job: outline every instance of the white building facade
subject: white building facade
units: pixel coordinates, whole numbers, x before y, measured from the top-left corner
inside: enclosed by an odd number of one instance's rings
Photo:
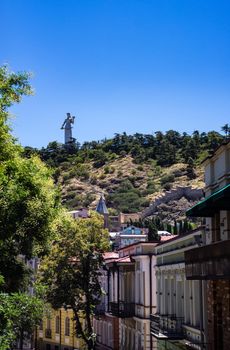
[[[199,281],[192,281],[186,280],[184,255],[185,251],[189,250],[198,246],[198,242],[203,238],[203,230],[199,229],[182,236],[178,236],[175,238],[165,242],[155,248],[156,256],[156,264],[155,268],[156,274],[156,287],[157,307],[156,314],[151,316],[151,333],[157,339],[158,345],[157,349],[183,349],[183,345],[187,349],[201,349],[203,326],[204,322],[201,322],[201,317],[203,320],[203,314],[202,307],[204,302],[202,289]]]

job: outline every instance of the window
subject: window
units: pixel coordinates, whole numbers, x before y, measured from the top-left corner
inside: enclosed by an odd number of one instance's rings
[[[51,350],[51,345],[50,344],[46,344],[46,350]]]
[[[70,321],[69,317],[66,317],[65,322],[65,335],[68,336],[70,335]]]
[[[51,329],[51,319],[47,319],[47,329]]]
[[[39,330],[43,330],[43,320],[40,321]]]
[[[60,332],[60,317],[58,316],[56,316],[55,323],[55,328],[56,334],[59,334]]]

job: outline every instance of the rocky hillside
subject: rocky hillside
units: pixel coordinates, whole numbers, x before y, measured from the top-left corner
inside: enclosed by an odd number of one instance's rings
[[[183,194],[178,196],[182,188],[200,189],[204,187],[201,161],[223,141],[224,137],[215,131],[211,131],[207,133],[196,131],[191,135],[170,130],[165,133],[158,131],[150,135],[141,134],[137,133],[133,135],[121,134],[116,134],[114,138],[97,141],[86,142],[81,145],[77,144],[63,145],[53,141],[45,148],[38,150],[26,147],[23,154],[27,157],[36,152],[47,164],[53,168],[55,180],[62,190],[62,202],[69,209],[76,209],[80,207],[95,207],[101,193],[105,195],[110,214],[138,212],[142,212],[144,216],[153,215],[153,210],[164,219],[168,217],[170,221],[174,216],[181,218],[186,208],[194,204],[198,200]],[[170,193],[177,194],[170,197]]]
[[[192,179],[188,171],[188,165],[180,163],[167,167],[160,167],[153,161],[140,164],[135,164],[132,157],[129,155],[114,160],[99,168],[94,168],[92,163],[87,163],[82,170],[82,174],[79,176],[79,169],[73,165],[70,169],[66,164],[60,166],[60,173],[58,181],[62,190],[63,203],[69,208],[77,208],[83,206],[95,207],[101,193],[105,195],[109,208],[111,208],[111,213],[115,213],[120,210],[125,212],[142,211],[160,196],[164,196],[165,193],[179,187],[203,188],[204,184],[202,167],[195,167]],[[185,202],[176,204],[185,207]],[[190,202],[185,197],[182,201]],[[174,202],[174,208],[176,207]]]

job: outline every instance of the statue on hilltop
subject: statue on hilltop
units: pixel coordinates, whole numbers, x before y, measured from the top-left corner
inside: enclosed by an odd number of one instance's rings
[[[67,113],[67,117],[63,123],[61,129],[64,129],[65,131],[65,145],[69,145],[75,143],[76,139],[72,137],[72,124],[74,124],[74,119],[76,118],[69,113]]]

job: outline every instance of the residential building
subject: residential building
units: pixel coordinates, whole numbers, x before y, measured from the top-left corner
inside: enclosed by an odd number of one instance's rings
[[[105,264],[108,271],[108,314],[112,315],[117,321],[119,325],[119,350],[152,350],[157,343],[152,337],[150,331],[150,314],[156,313],[156,296],[155,269],[156,260],[155,256],[154,249],[160,242],[156,241],[154,242],[138,242],[121,248],[118,252],[119,256]],[[172,238],[172,236],[164,236],[163,240]]]
[[[93,323],[94,331],[97,335],[97,344],[96,348],[99,350],[119,350],[119,319],[111,314],[109,311],[109,300],[108,296],[109,284],[108,286],[109,278],[109,271],[106,267],[110,262],[114,261],[119,257],[118,253],[114,252],[108,252],[103,254],[104,259],[105,263],[105,268],[101,269],[100,284],[102,289],[104,293],[101,298],[100,304],[96,307],[95,312]]]
[[[52,309],[47,311],[47,317],[44,318],[38,330],[36,336],[37,341],[36,348],[39,350],[73,350],[71,349],[79,350],[83,350],[83,341],[76,337],[75,327],[75,323],[73,320],[73,314],[72,310],[66,310],[63,308],[55,310]]]
[[[184,254],[193,247],[197,247],[202,237],[203,233],[203,229],[198,229],[181,236],[177,236],[156,246],[155,248],[156,260],[155,273],[156,271],[156,303],[157,307],[156,312],[151,315],[151,334],[157,341],[157,350],[170,349],[178,350],[183,349],[202,349],[202,330],[203,325],[202,318],[203,317],[201,309],[202,292],[198,281],[187,281],[185,275],[185,259]]]
[[[144,242],[148,240],[148,230],[143,228],[139,228],[132,225],[125,228],[121,231],[116,234],[115,239],[115,243],[114,245],[115,249],[119,249],[131,244],[139,242]]]
[[[206,304],[203,310],[206,316],[205,331],[205,335],[208,350],[226,350],[230,349],[230,141],[226,141],[212,155],[205,159],[204,163],[205,171],[205,199],[194,206],[187,212],[188,216],[205,218],[205,237],[200,243],[200,247],[186,252],[185,256],[186,276],[189,281],[201,281],[206,298]]]

